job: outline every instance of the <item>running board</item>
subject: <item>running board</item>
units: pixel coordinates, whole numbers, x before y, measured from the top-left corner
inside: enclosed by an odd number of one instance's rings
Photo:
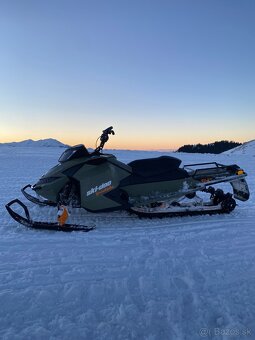
[[[132,207],[130,210],[136,214],[141,217],[150,217],[148,218],[157,217],[167,217],[188,216],[210,214],[208,215],[223,213],[229,213],[235,209],[236,203],[231,194],[227,193],[229,194],[224,194],[224,197],[221,202],[217,204],[213,204],[211,201],[198,204],[190,203],[181,203],[175,202],[175,204],[169,204],[166,202],[159,202],[153,207],[143,206],[145,207]]]
[[[198,207],[197,209],[179,208],[178,210],[177,206],[174,210],[174,208],[167,210],[161,210],[159,209],[155,210],[151,209],[145,210],[141,208],[135,207],[131,207],[131,211],[140,217],[147,217],[151,218],[156,217],[162,218],[163,217],[181,217],[188,216],[203,215],[207,214],[210,215],[222,213],[226,213],[222,208],[220,204],[216,206],[209,206],[203,209],[199,209]]]

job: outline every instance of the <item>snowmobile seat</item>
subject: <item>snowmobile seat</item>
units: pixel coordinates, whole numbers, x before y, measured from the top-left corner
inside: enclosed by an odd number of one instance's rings
[[[169,156],[161,156],[161,157],[145,159],[137,160],[130,162],[128,165],[132,167],[133,175],[149,178],[148,177],[152,178],[154,177],[158,178],[162,176],[171,179],[176,179],[188,177],[187,171],[179,168],[181,161],[177,158]]]

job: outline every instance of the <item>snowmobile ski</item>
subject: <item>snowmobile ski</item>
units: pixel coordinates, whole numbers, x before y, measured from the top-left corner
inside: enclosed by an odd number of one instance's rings
[[[18,199],[15,199],[11,201],[5,206],[8,212],[14,220],[15,220],[19,223],[30,228],[36,229],[47,230],[61,231],[66,232],[78,231],[87,232],[92,230],[96,228],[95,227],[94,225],[90,226],[74,224],[65,224],[61,226],[56,222],[56,223],[45,222],[33,221],[30,216],[29,211],[26,205]],[[12,204],[16,204],[23,208],[25,215],[25,217],[20,215],[11,208]]]

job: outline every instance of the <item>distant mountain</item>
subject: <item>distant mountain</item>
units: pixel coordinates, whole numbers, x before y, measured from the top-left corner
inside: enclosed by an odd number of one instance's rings
[[[244,143],[240,146],[234,148],[230,150],[223,152],[223,154],[236,155],[240,154],[241,155],[250,155],[255,156],[255,140],[252,140]]]
[[[48,139],[34,140],[30,139],[19,142],[1,143],[0,144],[0,145],[4,145],[18,147],[65,147],[65,148],[69,146],[65,144],[64,144],[59,141],[55,139],[50,138]]]

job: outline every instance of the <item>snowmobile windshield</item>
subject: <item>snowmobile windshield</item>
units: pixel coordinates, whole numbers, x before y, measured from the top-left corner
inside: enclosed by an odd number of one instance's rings
[[[60,157],[58,161],[61,163],[71,160],[83,157],[87,157],[90,155],[88,151],[87,150],[84,145],[76,145],[78,146],[71,147],[64,151],[63,153]]]

